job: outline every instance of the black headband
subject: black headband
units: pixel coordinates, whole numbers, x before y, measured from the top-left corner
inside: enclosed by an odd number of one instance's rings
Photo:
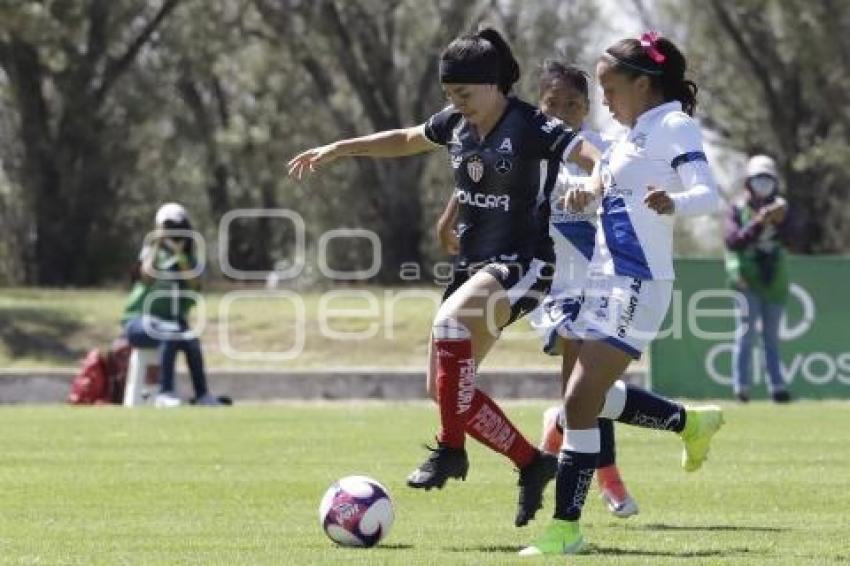
[[[440,82],[444,84],[499,84],[500,70],[499,61],[492,57],[481,57],[474,60],[440,60]]]
[[[614,55],[608,51],[603,54],[616,63],[642,73],[654,76],[661,76],[663,73],[663,69],[659,68],[654,69],[631,63]]]

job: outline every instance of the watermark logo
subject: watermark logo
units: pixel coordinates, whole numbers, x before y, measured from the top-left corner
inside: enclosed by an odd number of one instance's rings
[[[203,335],[211,320],[215,320],[220,351],[230,359],[247,362],[284,362],[303,355],[309,339],[355,343],[373,339],[394,340],[413,312],[436,313],[443,303],[441,288],[454,283],[458,267],[449,262],[439,262],[427,269],[413,262],[400,265],[399,277],[403,282],[420,284],[428,288],[336,288],[307,296],[289,288],[306,271],[308,246],[306,225],[300,214],[290,209],[238,209],[225,214],[218,226],[218,260],[222,273],[230,280],[255,285],[261,281],[269,288],[232,290],[224,294],[212,313],[201,294],[191,290],[190,282],[205,271],[206,242],[200,233],[188,230],[155,231],[147,235],[144,248],[153,250],[155,243],[169,241],[174,248],[193,249],[195,261],[179,268],[154,262],[146,275],[161,281],[145,300],[146,330],[154,339],[195,339]],[[455,314],[483,319],[490,334],[512,341],[528,341],[528,349],[539,349],[541,337],[548,335],[548,325],[559,325],[568,317],[578,331],[589,321],[612,337],[648,341],[658,338],[680,339],[690,335],[702,340],[726,341],[713,347],[706,360],[706,370],[715,382],[726,384],[730,378],[716,364],[732,354],[730,343],[747,330],[747,304],[739,293],[726,289],[701,289],[686,300],[677,289],[670,294],[668,325],[659,329],[669,304],[642,305],[648,281],[631,280],[616,293],[585,278],[584,272],[570,265],[566,278],[584,281],[573,302],[570,297],[558,296],[558,308],[549,308],[544,324],[516,323],[507,334],[502,331],[517,303],[524,316],[549,296],[548,286],[523,285],[519,297],[517,289],[471,293]],[[382,241],[374,231],[356,228],[336,228],[319,234],[311,248],[315,253],[310,263],[325,281],[345,284],[368,284],[382,271]],[[243,270],[232,266],[230,244],[234,222],[259,220],[287,223],[290,254],[265,270]],[[792,361],[784,370],[790,380],[799,375],[810,382],[829,380],[850,381],[850,356],[834,356],[816,352]],[[782,340],[793,340],[808,334],[817,315],[814,300],[804,288],[792,284],[791,295],[799,304],[802,315],[792,320],[783,317],[779,330]],[[243,318],[251,313],[280,313],[270,332],[274,336],[260,348],[246,340]],[[352,270],[332,264],[351,245],[367,244],[366,265]],[[478,206],[509,208],[509,197],[458,191],[459,200]],[[515,268],[520,271],[520,279],[527,275],[518,257],[495,258],[488,271],[505,281]],[[184,317],[193,305],[195,325],[190,329],[163,322]],[[642,322],[645,308],[651,308],[657,320],[647,326]],[[463,277],[470,277],[490,262],[482,262]],[[543,272],[535,274],[538,280],[553,278]]]

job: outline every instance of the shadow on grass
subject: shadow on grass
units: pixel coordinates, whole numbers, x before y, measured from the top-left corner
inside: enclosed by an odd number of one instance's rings
[[[448,547],[444,549],[450,552],[470,552],[470,551],[499,553],[511,553],[515,554],[525,547],[514,545],[482,545],[480,546]]]
[[[414,548],[413,544],[399,543],[393,544],[380,544],[372,548],[372,550],[408,550]]]
[[[634,525],[635,526],[627,525],[626,528],[636,530],[667,531],[729,531],[772,532],[780,532],[788,531],[792,530],[788,528],[739,525],[695,525],[691,526],[685,525],[674,525],[654,523],[656,524]]]
[[[80,350],[69,348],[66,343],[70,335],[80,331],[83,327],[82,322],[59,310],[9,307],[0,309],[0,341],[7,351],[10,358],[47,358],[73,362],[85,353]]]
[[[634,556],[674,558],[696,558],[741,556],[750,553],[749,548],[727,548],[715,550],[680,551],[646,550],[629,548],[607,547],[590,544],[583,550],[582,555],[601,555]],[[472,551],[494,553],[505,553],[516,554],[524,547],[513,545],[482,545],[480,546],[450,547],[445,550],[452,552],[468,552]]]
[[[704,550],[686,551],[640,550],[640,549],[596,546],[591,544],[585,550],[582,554],[594,555],[637,556],[654,557],[677,558],[690,558],[729,557],[745,555],[750,553],[749,549],[745,547],[741,548],[726,548],[714,550],[708,549]]]

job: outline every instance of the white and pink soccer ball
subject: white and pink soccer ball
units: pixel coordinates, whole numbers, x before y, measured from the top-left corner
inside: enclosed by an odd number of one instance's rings
[[[340,479],[330,486],[322,498],[319,509],[319,521],[328,537],[340,545],[350,547],[371,547],[379,543],[388,533],[394,521],[394,511],[390,495],[387,489],[375,479],[365,476],[348,476]]]

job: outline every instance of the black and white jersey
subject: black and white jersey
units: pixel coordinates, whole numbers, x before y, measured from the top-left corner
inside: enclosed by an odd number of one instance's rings
[[[460,241],[460,252],[458,261],[461,265],[490,260],[508,260],[536,257],[545,261],[554,261],[552,241],[548,236],[549,218],[549,194],[554,184],[558,163],[570,153],[580,137],[559,119],[547,116],[537,108],[514,97],[510,97],[505,112],[492,130],[483,140],[479,139],[470,123],[452,105],[434,115],[426,122],[424,131],[427,138],[437,144],[447,146],[454,174],[459,210],[458,230]],[[552,179],[541,179],[546,174]]]

